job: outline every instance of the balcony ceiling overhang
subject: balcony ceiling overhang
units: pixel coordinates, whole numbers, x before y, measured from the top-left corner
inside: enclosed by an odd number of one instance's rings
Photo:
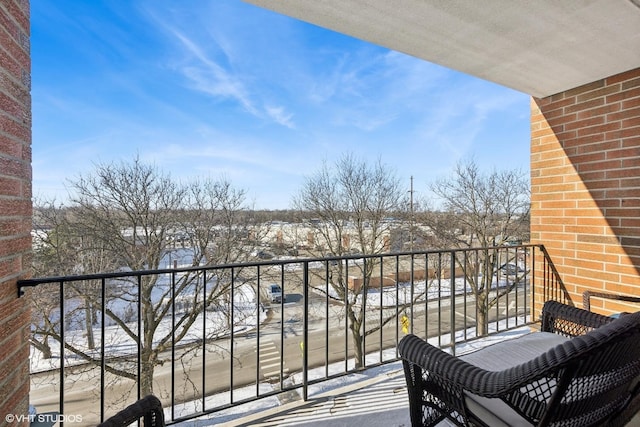
[[[623,72],[640,67],[640,0],[488,0],[484,1],[466,0],[244,0],[250,3],[329,29],[515,89],[536,97],[545,97]]]

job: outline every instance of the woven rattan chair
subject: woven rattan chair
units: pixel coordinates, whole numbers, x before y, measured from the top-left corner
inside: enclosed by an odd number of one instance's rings
[[[547,302],[543,308],[542,331],[498,343],[461,357],[455,357],[412,335],[404,337],[398,347],[403,361],[409,396],[411,421],[413,426],[433,426],[446,418],[457,425],[504,426],[579,426],[624,425],[637,412],[640,374],[640,313],[628,314],[615,319],[555,302]]]
[[[97,427],[121,427],[128,426],[142,419],[144,427],[165,427],[164,414],[161,403],[158,398],[152,395],[148,395],[129,406],[103,422]]]

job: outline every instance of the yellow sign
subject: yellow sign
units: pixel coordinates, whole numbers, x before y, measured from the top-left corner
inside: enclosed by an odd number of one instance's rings
[[[401,319],[402,331],[403,333],[407,334],[409,333],[409,329],[410,323],[409,318],[405,315],[403,315]]]

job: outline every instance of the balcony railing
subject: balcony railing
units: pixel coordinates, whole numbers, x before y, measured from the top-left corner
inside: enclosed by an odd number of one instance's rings
[[[19,282],[19,290],[33,300],[31,375],[31,403],[40,411],[58,411],[70,420],[91,426],[152,391],[162,400],[169,424],[256,401],[269,405],[288,399],[307,399],[314,386],[338,377],[398,360],[397,344],[404,334],[411,332],[453,352],[456,344],[535,322],[535,303],[549,299],[564,300],[564,291],[541,245],[518,246],[309,259],[311,258],[200,267],[181,266],[190,262],[184,249],[169,254],[173,268],[150,271],[134,271],[24,280]]]

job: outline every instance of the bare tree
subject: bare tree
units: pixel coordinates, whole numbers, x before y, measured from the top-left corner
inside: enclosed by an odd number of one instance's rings
[[[379,161],[373,164],[358,160],[351,155],[345,155],[335,163],[333,169],[325,162],[318,172],[307,178],[293,202],[294,208],[307,217],[308,223],[314,230],[312,253],[318,256],[341,256],[354,253],[366,255],[379,254],[388,251],[389,237],[393,224],[388,220],[389,216],[396,213],[406,205],[404,198],[406,192],[393,172]],[[365,262],[349,264],[350,268],[359,269],[362,277],[362,285],[356,288],[350,283],[345,271],[346,264],[341,262],[332,263],[333,271],[329,279],[330,285],[337,296],[337,300],[343,302],[352,337],[356,367],[364,367],[364,337],[376,330],[364,330],[363,325],[366,313],[366,302],[372,276],[379,261],[369,258]]]
[[[503,294],[510,291],[512,287],[518,284],[519,276],[512,282],[511,286],[500,290],[492,289],[492,283],[496,272],[506,260],[500,257],[497,248],[513,239],[526,240],[528,236],[528,224],[530,203],[528,179],[524,173],[518,170],[495,171],[483,174],[473,160],[458,162],[452,176],[435,181],[431,186],[432,192],[440,199],[442,210],[431,212],[425,216],[424,221],[430,228],[432,242],[444,248],[484,248],[481,250],[472,252],[472,256],[460,256],[456,261],[465,275],[476,301],[478,334],[483,335],[487,333],[489,310]]]
[[[171,267],[171,260],[179,260],[182,266],[202,266],[236,262],[243,259],[243,224],[233,218],[243,208],[244,191],[234,189],[226,180],[204,180],[181,185],[153,166],[145,165],[137,158],[133,161],[98,165],[93,173],[71,182],[69,207],[59,211],[63,213],[52,225],[54,229],[48,231],[43,254],[67,257],[57,274],[92,273],[110,269],[151,270]],[[206,284],[200,269],[174,275],[170,282],[161,274],[143,275],[139,282],[134,278],[108,282],[107,301],[101,301],[100,283],[74,283],[70,288],[84,299],[85,315],[80,317],[91,325],[97,310],[103,310],[109,322],[140,348],[140,378],[135,367],[121,362],[106,365],[105,369],[111,374],[139,382],[142,395],[153,393],[154,368],[163,363],[163,354],[174,345],[195,345],[199,343],[185,341],[191,328],[208,307],[218,304],[234,285],[223,273],[207,276]],[[92,363],[100,363],[88,347],[66,339],[63,346],[77,358]],[[42,333],[62,342],[61,325],[54,327],[39,319],[43,326]],[[138,332],[137,322],[130,321],[139,304],[143,330]],[[168,332],[160,325],[169,317],[175,317]],[[212,326],[207,332],[212,336],[219,332]],[[58,243],[54,249],[51,245],[54,238]],[[188,310],[176,308],[187,304]]]
[[[73,212],[52,201],[36,200],[34,230],[34,256],[32,265],[36,276],[43,277],[70,274],[81,274],[94,271],[104,271],[113,269],[114,265],[109,263],[109,257],[99,252],[90,243],[91,237],[76,233],[69,218],[75,216]],[[37,292],[29,292],[32,302],[32,333],[29,338],[33,346],[40,350],[44,358],[52,358],[49,339],[60,327],[59,307],[61,302],[59,290],[49,286],[49,289],[42,288]],[[83,300],[83,303],[67,313],[66,322],[80,324],[86,335],[88,349],[94,349],[95,343],[91,319],[95,317],[91,295],[97,292],[95,284],[86,282],[72,284],[64,289],[64,299],[69,300],[76,299]],[[93,247],[88,253],[87,247]]]

